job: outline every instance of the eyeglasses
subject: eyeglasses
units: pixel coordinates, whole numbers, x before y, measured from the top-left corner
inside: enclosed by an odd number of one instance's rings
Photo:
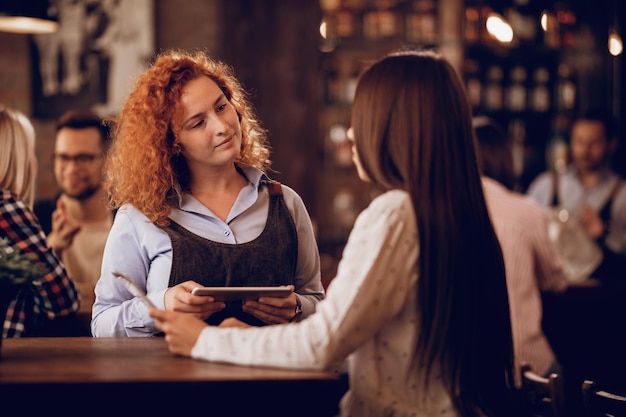
[[[53,157],[55,161],[62,164],[66,164],[72,161],[78,165],[86,165],[91,163],[97,158],[103,157],[101,153],[95,154],[89,154],[85,153],[74,155],[60,154],[54,153]]]

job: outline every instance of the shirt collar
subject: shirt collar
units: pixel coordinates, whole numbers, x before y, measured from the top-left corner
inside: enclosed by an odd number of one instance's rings
[[[178,197],[171,197],[171,206],[185,211],[198,212],[203,212],[207,210],[205,206],[200,203],[188,193],[183,191]],[[269,181],[269,177],[264,172],[257,168],[253,167],[247,167],[243,168],[236,165],[236,169],[248,180],[248,183],[252,185],[258,191],[260,187]]]
[[[613,176],[613,170],[609,167],[604,167],[600,172],[599,179],[599,183],[603,183],[609,181]],[[579,176],[578,175],[578,170],[573,164],[568,167],[564,173],[565,176],[569,177],[578,181]]]

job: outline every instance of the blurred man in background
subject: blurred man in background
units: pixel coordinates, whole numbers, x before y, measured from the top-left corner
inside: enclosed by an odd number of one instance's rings
[[[47,237],[48,244],[64,262],[69,275],[75,282],[81,296],[81,310],[90,311],[94,301],[94,286],[99,278],[104,247],[113,219],[114,213],[107,208],[105,191],[101,186],[104,157],[110,143],[110,130],[108,125],[94,113],[86,111],[69,111],[62,115],[57,122],[54,156],[54,175],[61,193],[51,200],[38,201],[35,205],[35,212]]]
[[[617,146],[613,117],[609,112],[602,110],[591,110],[575,121],[571,129],[570,148],[571,163],[563,172],[549,171],[538,176],[531,184],[528,190],[528,195],[544,207],[559,207],[565,209],[571,218],[579,222],[586,235],[599,246],[603,254],[601,263],[589,276],[607,281],[616,281],[623,277],[626,266],[626,185],[620,176],[612,170],[610,160]]]

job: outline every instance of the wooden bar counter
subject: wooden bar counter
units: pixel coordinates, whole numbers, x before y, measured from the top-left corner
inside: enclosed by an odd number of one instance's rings
[[[0,400],[5,404],[15,404],[20,411],[43,412],[50,415],[125,415],[132,413],[158,412],[158,416],[170,411],[186,415],[192,411],[213,411],[207,415],[310,416],[333,416],[337,414],[338,403],[346,388],[345,378],[331,372],[237,366],[199,361],[170,354],[163,338],[107,338],[69,337],[65,338],[20,338],[3,340],[0,361]]]

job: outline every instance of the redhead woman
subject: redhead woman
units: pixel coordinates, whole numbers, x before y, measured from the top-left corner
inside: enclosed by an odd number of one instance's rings
[[[106,184],[112,207],[118,210],[105,247],[101,276],[96,286],[91,329],[95,336],[150,336],[160,333],[143,302],[113,273],[124,273],[162,310],[181,312],[215,326],[231,316],[251,325],[279,324],[297,321],[312,314],[324,294],[320,272],[320,261],[311,221],[302,200],[294,190],[271,179],[267,174],[270,164],[266,133],[257,120],[241,86],[228,66],[202,53],[167,51],[158,56],[149,69],[139,76],[117,120],[112,146],[106,161]],[[221,302],[210,296],[191,294],[194,289],[202,286],[289,286],[291,293],[285,297],[262,297],[256,300]]]

